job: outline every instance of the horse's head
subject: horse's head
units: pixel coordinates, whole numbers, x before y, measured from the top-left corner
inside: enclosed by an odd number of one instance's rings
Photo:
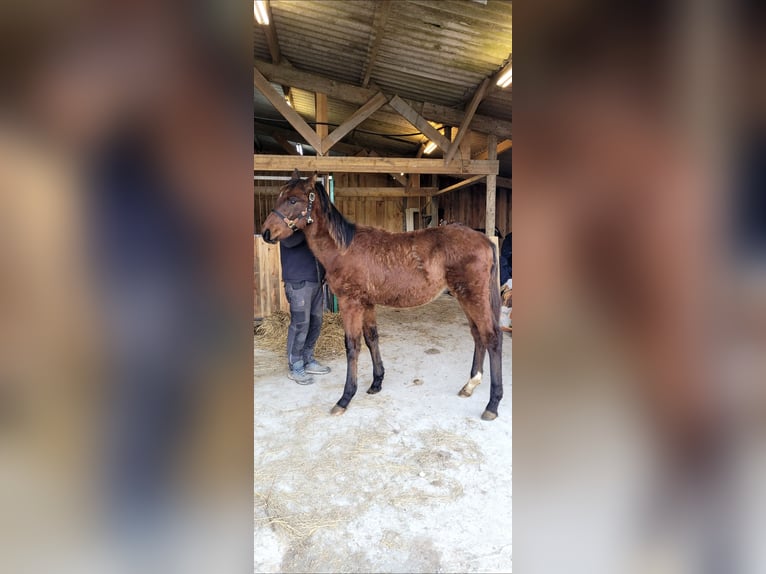
[[[262,238],[269,243],[274,243],[291,235],[298,230],[302,230],[313,221],[311,214],[316,200],[316,192],[315,188],[316,174],[306,179],[301,179],[297,168],[293,173],[293,177],[280,191],[276,201],[275,207],[264,222],[262,229]]]

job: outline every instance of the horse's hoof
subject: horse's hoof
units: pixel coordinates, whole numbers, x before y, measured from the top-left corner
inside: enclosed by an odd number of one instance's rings
[[[486,421],[490,421],[496,419],[498,415],[497,414],[487,410],[485,410],[481,416],[481,419]]]
[[[337,416],[341,415],[346,412],[346,408],[342,407],[338,405],[336,405],[331,409],[330,414],[334,416]]]
[[[471,397],[472,395],[472,391],[469,391],[464,387],[459,391],[458,396],[465,397]]]
[[[375,394],[381,391],[382,389],[382,387],[376,387],[372,386],[366,391],[368,395],[369,394]]]

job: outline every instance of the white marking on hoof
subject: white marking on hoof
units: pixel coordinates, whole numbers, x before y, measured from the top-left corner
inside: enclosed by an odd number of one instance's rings
[[[461,396],[470,397],[475,389],[481,382],[482,376],[482,372],[477,372],[464,386],[459,393]]]

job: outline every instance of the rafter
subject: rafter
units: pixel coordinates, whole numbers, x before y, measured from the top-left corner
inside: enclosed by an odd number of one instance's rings
[[[272,82],[290,85],[295,87],[313,92],[321,92],[327,94],[330,98],[356,104],[362,105],[375,95],[378,90],[361,87],[333,80],[326,77],[301,71],[284,65],[276,65],[260,60],[255,60],[255,67]],[[428,120],[449,125],[460,125],[465,114],[461,110],[438,104],[402,99],[421,115]],[[500,138],[512,138],[512,122],[487,116],[475,114],[470,129],[485,134],[494,133]]]
[[[370,116],[387,102],[386,96],[379,92],[375,96],[366,103],[347,119],[330,134],[323,138],[322,143],[322,154],[326,154],[330,149],[346,135]]]
[[[468,127],[474,116],[479,104],[486,94],[490,82],[490,78],[485,78],[476,91],[469,105],[466,110],[463,120],[460,125],[457,135],[451,145],[444,159],[445,163],[449,163],[454,157],[463,139],[468,131]]]
[[[428,121],[419,114],[408,104],[398,96],[394,96],[388,103],[394,109],[415,127],[421,131],[426,137],[432,141],[446,153],[449,149],[450,141],[433,127],[428,122]]]
[[[382,39],[384,35],[385,27],[391,7],[391,0],[383,0],[377,3],[376,9],[373,21],[372,32],[373,39],[368,54],[368,60],[362,82],[362,87],[367,88],[369,84],[372,70],[375,64]]]
[[[274,64],[280,64],[282,58],[277,33],[274,22],[274,20],[269,0],[265,0],[264,4],[268,15],[269,24],[263,27],[271,57]]]
[[[317,150],[321,150],[321,141],[318,135],[292,107],[290,107],[280,94],[274,89],[266,78],[256,69],[254,69],[254,84],[290,124],[304,137],[309,144]]]
[[[254,132],[257,134],[267,135],[276,139],[275,134],[279,135],[286,140],[304,143],[310,146],[299,133],[293,130],[274,126],[258,122],[254,122]],[[342,142],[335,145],[335,150],[348,155],[352,155],[359,152],[363,148],[358,145],[348,144]],[[295,148],[290,144],[293,149]]]
[[[512,148],[512,140],[506,139],[497,144],[497,153],[499,154],[504,152]],[[488,148],[486,148],[472,155],[472,159],[488,159]]]
[[[300,155],[297,150],[282,134],[272,130],[270,134],[282,147],[288,154],[293,155]]]
[[[465,187],[474,183],[486,177],[485,175],[476,175],[442,189],[438,190],[434,195],[438,195],[459,189]]]

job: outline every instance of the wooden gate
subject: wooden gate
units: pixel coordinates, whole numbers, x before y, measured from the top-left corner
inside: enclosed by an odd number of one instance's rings
[[[271,245],[262,240],[261,235],[254,235],[254,319],[263,319],[278,310],[289,311],[288,305],[281,280],[281,272],[279,244]]]

